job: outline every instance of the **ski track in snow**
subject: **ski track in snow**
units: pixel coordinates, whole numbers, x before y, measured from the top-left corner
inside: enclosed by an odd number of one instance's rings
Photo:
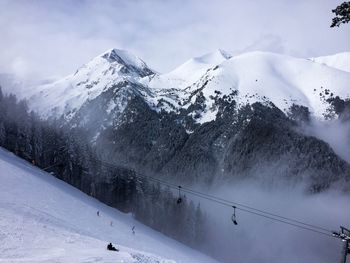
[[[75,262],[91,263],[96,262],[115,262],[164,263],[187,262],[217,262],[212,259],[156,232],[134,220],[130,215],[122,213],[99,202],[69,185],[38,169],[0,148],[0,262]],[[110,241],[121,251],[117,252],[107,251],[106,246]],[[132,234],[131,226],[136,226],[136,235]],[[96,212],[100,210],[100,217]],[[113,226],[109,225],[112,220]]]

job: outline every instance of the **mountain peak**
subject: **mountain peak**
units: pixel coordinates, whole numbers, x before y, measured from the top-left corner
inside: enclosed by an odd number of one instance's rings
[[[142,76],[144,76],[154,74],[154,72],[143,60],[131,53],[125,50],[123,50],[114,48],[109,50],[108,50],[98,57],[105,59],[110,63],[113,64],[118,64],[128,67],[126,68],[132,69]]]
[[[196,57],[194,59],[195,61],[201,63],[206,64],[210,64],[214,65],[219,64],[226,60],[230,59],[232,56],[227,52],[221,49],[218,49],[213,52],[208,53],[203,55],[204,56]]]
[[[105,59],[111,63],[116,62],[120,64],[129,65],[131,65],[135,67],[147,67],[146,63],[138,57],[129,52],[128,51],[114,48],[103,53],[100,57],[101,57]]]
[[[220,49],[215,50],[215,51],[205,54],[201,56],[192,58],[172,71],[168,73],[174,77],[180,79],[187,79],[191,83],[196,79],[202,75],[210,68],[220,64],[232,57],[229,53]]]
[[[221,55],[222,55],[223,58],[228,59],[232,58],[232,55],[228,52],[222,49],[218,49],[214,52]]]

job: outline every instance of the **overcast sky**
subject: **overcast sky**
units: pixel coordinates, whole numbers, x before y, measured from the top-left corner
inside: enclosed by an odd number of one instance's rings
[[[130,0],[98,1],[68,0],[24,1],[10,0],[0,0],[0,72],[12,72],[24,77],[32,76],[41,78],[58,77],[72,73],[80,66],[104,51],[114,47],[128,50],[140,57],[153,68],[161,72],[169,71],[190,58],[221,48],[235,55],[244,52],[254,50],[263,50],[303,57],[326,55],[344,51],[350,51],[350,24],[337,28],[329,28],[332,16],[331,10],[343,1],[335,0],[215,0],[156,0],[152,1]]]

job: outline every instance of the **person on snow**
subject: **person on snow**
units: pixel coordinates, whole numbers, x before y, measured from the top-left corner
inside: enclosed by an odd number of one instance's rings
[[[119,251],[119,250],[115,248],[112,244],[113,243],[109,243],[107,246],[107,250],[114,251]]]
[[[97,212],[97,216],[100,216],[100,212],[98,210]]]

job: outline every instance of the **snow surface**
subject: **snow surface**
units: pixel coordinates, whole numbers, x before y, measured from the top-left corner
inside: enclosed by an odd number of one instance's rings
[[[193,58],[189,60],[183,64],[167,74],[163,74],[162,77],[166,76],[170,79],[175,78],[181,79],[185,81],[197,80],[209,69],[233,57],[226,52],[222,50],[217,50],[217,51],[210,53],[204,55],[200,57]]]
[[[142,70],[147,68],[148,70],[149,68],[147,65],[143,60],[129,52],[125,50],[117,49],[110,49],[99,56],[97,57],[101,57],[108,58],[112,63],[120,59],[123,60],[118,62],[120,63],[130,65],[134,67]]]
[[[195,82],[204,74],[211,68],[215,66],[220,64],[226,60],[232,57],[225,51],[219,49],[211,53],[206,54],[200,57],[193,58],[184,63],[172,71],[168,73],[162,74],[158,74],[152,78],[148,85],[155,90],[170,89],[182,89],[193,84]]]
[[[40,170],[10,153],[0,148],[0,258],[0,262],[75,262],[141,262],[145,263],[160,262],[198,262],[203,263],[216,261],[158,233],[134,220],[130,215],[122,213],[99,202],[60,180]],[[121,251],[117,252],[106,251],[106,246],[110,241]],[[131,226],[136,226],[136,233],[132,234]],[[100,216],[97,216],[97,211],[100,211]]]
[[[323,64],[337,69],[345,71],[350,72],[350,52],[342,52],[344,53],[339,53],[334,55],[326,56],[311,58],[311,60],[317,63]]]

